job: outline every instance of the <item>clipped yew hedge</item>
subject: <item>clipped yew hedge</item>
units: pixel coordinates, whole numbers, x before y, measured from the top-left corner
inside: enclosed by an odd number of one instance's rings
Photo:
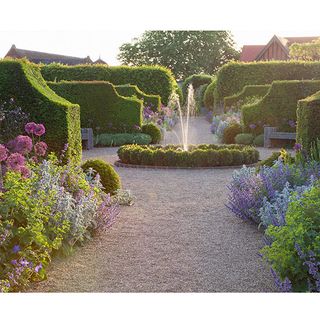
[[[114,87],[116,88],[116,90],[119,94],[119,95],[127,97],[136,97],[141,100],[142,100],[145,107],[148,106],[155,112],[160,110],[161,103],[161,99],[159,95],[152,95],[146,94],[139,89],[138,86],[134,85],[118,85]]]
[[[271,86],[268,92],[258,103],[242,106],[242,117],[244,126],[246,131],[253,130],[248,126],[252,125],[256,126],[253,131],[258,134],[263,132],[263,126],[266,125],[276,127],[281,131],[290,132],[295,132],[294,122],[297,120],[297,106],[298,100],[302,99],[320,90],[320,80],[311,80],[301,81],[296,80],[292,81],[274,81]]]
[[[49,149],[59,155],[67,143],[68,147],[66,153],[66,157],[70,160],[80,163],[81,155],[80,106],[72,103],[57,95],[54,91],[50,89],[41,75],[39,67],[23,59],[15,60],[5,59],[0,61],[0,101],[6,101],[12,98],[16,101],[17,105],[21,107],[23,111],[30,115],[30,120],[39,123],[43,123],[46,128],[45,140],[48,145]]]
[[[178,92],[181,96],[181,90],[179,90],[175,78],[170,70],[161,66],[143,66],[139,67],[119,66],[112,67],[103,65],[85,65],[69,66],[53,63],[54,64],[44,65],[41,68],[41,72],[44,78],[48,81],[52,81],[59,82],[63,80],[70,81],[108,81],[115,85],[123,85],[128,84],[137,85],[141,91],[147,94],[158,95],[161,97],[161,101],[166,105],[172,92]]]
[[[195,91],[202,85],[211,83],[214,77],[210,75],[206,74],[195,74],[188,77],[183,81],[182,86],[182,90],[184,98],[186,98],[187,92],[187,88],[191,83]]]
[[[214,92],[216,85],[216,79],[214,79],[206,88],[205,92],[204,93],[204,105],[207,109],[212,110],[213,110],[214,106]]]
[[[313,143],[320,139],[320,90],[314,94],[304,99],[303,99],[298,102],[297,117],[297,141],[302,144],[303,148],[309,151]]]
[[[127,145],[123,146],[118,149],[118,155],[121,163],[127,164],[140,165],[178,167],[204,167],[227,166],[232,166],[246,164],[251,164],[257,162],[259,158],[259,153],[253,146],[229,145],[213,145],[204,144],[200,145],[190,145],[188,151],[183,151],[178,145],[156,146],[149,146]]]
[[[283,61],[270,61],[268,62],[254,62],[250,63],[238,62],[230,62],[222,67],[217,74],[217,82],[214,95],[215,103],[215,108],[222,107],[224,98],[236,94],[241,91],[244,86],[249,85],[270,84],[276,80],[305,80],[320,79],[320,62]]]
[[[124,97],[119,95],[116,90],[114,85],[108,82],[102,81],[62,81],[60,82],[48,82],[48,84],[56,93],[70,101],[80,105],[80,109],[81,127],[86,128],[92,128],[95,134],[102,133],[109,133],[136,132],[135,126],[141,127],[142,121],[142,112],[143,106],[142,101],[135,97]]]
[[[261,97],[265,96],[270,88],[270,85],[246,85],[239,93],[229,97],[225,97],[224,100],[224,110],[227,111],[231,109],[231,108],[235,108],[238,109],[246,98],[254,96],[257,97]]]

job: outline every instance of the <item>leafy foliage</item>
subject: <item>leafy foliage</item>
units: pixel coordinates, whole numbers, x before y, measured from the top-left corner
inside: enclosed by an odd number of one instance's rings
[[[216,84],[216,79],[214,79],[207,87],[204,94],[204,103],[205,107],[209,109],[209,110],[213,110],[214,106],[214,92]]]
[[[147,65],[159,65],[164,66],[170,69],[178,79],[184,78],[192,74],[206,73],[211,74],[215,73],[220,67],[228,61],[239,57],[239,54],[234,47],[234,42],[229,31],[145,31],[140,38],[135,38],[132,43],[125,43],[120,48],[119,58],[123,64],[136,66]]]
[[[95,144],[98,146],[105,146],[110,147],[115,146],[119,146],[127,144],[131,144],[146,145],[151,143],[152,139],[150,135],[142,133],[124,133],[112,134],[102,133],[104,134],[100,134],[95,137]]]
[[[291,59],[309,61],[313,61],[313,60],[317,61],[320,60],[320,40],[318,37],[318,39],[311,41],[313,42],[305,43],[293,43],[289,48],[289,54]]]
[[[228,144],[234,144],[235,142],[235,138],[238,134],[242,133],[242,127],[239,123],[235,122],[232,122],[228,124],[228,126],[224,129],[223,136],[223,143]]]
[[[264,145],[264,134],[259,134],[261,135],[256,136],[253,141],[253,144],[258,147],[263,147]]]
[[[153,123],[145,123],[141,128],[141,132],[150,136],[151,136],[151,142],[152,144],[156,144],[160,142],[162,138],[162,135],[160,129]]]

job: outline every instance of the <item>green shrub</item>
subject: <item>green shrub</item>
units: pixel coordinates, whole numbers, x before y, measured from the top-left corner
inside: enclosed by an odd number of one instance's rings
[[[80,109],[78,105],[71,103],[53,92],[47,85],[41,75],[39,67],[24,60],[13,60],[5,59],[0,61],[0,101],[9,101],[12,97],[17,105],[21,107],[23,112],[29,114],[29,120],[39,123],[43,123],[46,128],[46,134],[45,138],[50,150],[59,155],[66,144],[68,144],[68,148],[66,154],[67,158],[76,162],[80,162],[81,154]]]
[[[139,99],[143,101],[143,103],[144,107],[149,106],[152,110],[156,112],[160,110],[161,103],[161,99],[159,95],[152,95],[146,94],[139,89],[136,85],[116,85],[115,88],[119,95],[127,97],[136,97]]]
[[[147,123],[147,124],[142,125],[141,129],[142,133],[146,134],[150,136],[151,136],[152,141],[150,142],[153,144],[158,144],[161,140],[162,138],[161,131],[155,124],[151,123]]]
[[[280,152],[273,152],[271,156],[270,156],[266,159],[261,161],[258,163],[258,167],[267,166],[267,167],[271,167],[275,164],[273,163],[278,160],[281,154]]]
[[[309,152],[311,147],[313,143],[315,143],[320,136],[320,91],[313,95],[302,100],[298,101],[297,118],[297,141],[302,144],[303,148]]]
[[[234,95],[241,91],[246,85],[259,85],[270,84],[276,80],[293,80],[320,79],[320,62],[284,61],[270,61],[268,62],[254,62],[250,63],[236,62],[231,62],[221,67],[217,74],[217,82],[214,96],[216,108],[223,108],[224,98]]]
[[[305,193],[302,198],[290,202],[286,215],[286,225],[279,227],[273,226],[269,226],[266,231],[267,236],[271,238],[272,244],[263,248],[262,253],[265,259],[268,261],[279,276],[281,280],[289,279],[292,285],[293,291],[303,292],[315,289],[316,279],[309,270],[307,262],[314,263],[316,274],[320,268],[315,264],[320,261],[320,254],[319,250],[320,246],[320,189],[317,185]]]
[[[209,84],[205,84],[200,86],[195,90],[194,99],[195,99],[197,114],[200,110],[204,105],[204,94],[206,89],[208,85]]]
[[[115,146],[119,146],[127,144],[131,144],[146,145],[151,143],[152,139],[150,135],[142,133],[126,133],[112,134],[104,133],[96,136],[95,140],[95,144],[98,146],[109,146],[107,147]]]
[[[119,176],[112,166],[106,162],[102,160],[96,159],[89,159],[91,160],[87,160],[83,165],[82,163],[82,169],[85,171],[89,170],[89,167],[93,169],[95,173],[94,175],[99,174],[101,183],[104,188],[104,192],[112,194],[114,194],[116,190],[120,189],[121,187],[120,177]]]
[[[162,103],[167,104],[169,96],[175,91],[181,94],[174,77],[169,69],[159,66],[143,66],[137,67],[121,66],[111,67],[103,65],[85,65],[69,66],[53,63],[54,64],[44,65],[41,68],[41,72],[44,78],[48,81],[60,81],[64,80],[69,81],[108,81],[115,85],[124,85],[128,84],[137,85],[140,90],[147,94],[160,95]]]
[[[204,94],[204,106],[210,110],[213,110],[214,106],[214,92],[216,84],[216,79],[214,79],[207,87]]]
[[[253,144],[258,147],[263,147],[264,145],[264,134],[259,134],[261,135],[256,136],[253,141]]]
[[[248,104],[248,98],[253,97],[257,97],[261,98],[266,95],[270,87],[270,85],[247,85],[238,93],[232,96],[226,97],[224,99],[224,109],[226,113],[230,108],[235,109],[240,109],[241,105]]]
[[[207,85],[211,83],[213,79],[213,76],[205,74],[195,74],[188,77],[183,81],[182,88],[183,96],[186,98],[188,86],[189,86],[191,83],[195,91],[202,85],[207,84]]]
[[[135,126],[141,126],[142,120],[142,101],[134,97],[121,97],[116,91],[114,86],[110,83],[102,81],[63,81],[58,83],[50,82],[48,84],[56,93],[70,101],[79,104],[81,109],[81,128],[92,128],[95,134],[100,133],[111,133],[132,132],[136,131]]]
[[[254,137],[252,134],[246,133],[241,133],[235,136],[235,142],[236,144],[247,145],[251,145],[253,143]]]
[[[118,155],[121,162],[130,164],[162,166],[191,167],[201,167],[224,166],[247,164],[251,164],[257,162],[259,157],[259,153],[255,148],[250,146],[230,145],[204,145],[190,146],[188,151],[184,151],[178,146],[173,145],[161,146],[148,146],[126,145],[120,147],[118,150]]]
[[[236,122],[232,122],[228,124],[228,126],[224,129],[223,134],[223,140],[222,138],[223,143],[228,144],[234,144],[235,142],[235,138],[238,134],[242,133],[242,128],[240,124]]]
[[[277,81],[273,82],[269,91],[264,97],[255,104],[247,105],[242,107],[242,117],[245,128],[246,131],[250,131],[249,125],[253,123],[256,127],[254,132],[258,134],[263,132],[263,126],[265,125],[277,127],[279,131],[291,132],[295,132],[296,129],[294,125],[297,119],[297,106],[298,100],[304,98],[320,89],[320,80],[313,80],[299,81]]]

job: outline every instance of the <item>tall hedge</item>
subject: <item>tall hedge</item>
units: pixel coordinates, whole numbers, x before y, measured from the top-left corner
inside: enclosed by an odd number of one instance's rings
[[[195,74],[186,78],[183,82],[182,87],[182,91],[185,98],[187,94],[187,88],[191,83],[195,91],[202,85],[211,83],[214,77],[210,75],[206,74]]]
[[[303,148],[309,151],[313,142],[320,138],[320,90],[318,92],[298,102],[297,115],[297,141],[302,144]]]
[[[217,82],[214,96],[216,108],[222,107],[224,98],[235,94],[241,91],[243,87],[247,85],[270,84],[276,80],[305,80],[320,79],[320,62],[283,61],[271,61],[267,62],[254,62],[250,63],[238,62],[231,62],[223,66],[217,73]]]
[[[212,110],[213,110],[214,106],[214,92],[216,84],[216,77],[207,87],[204,93],[204,105],[207,109]]]
[[[224,98],[224,110],[227,111],[233,107],[234,107],[238,108],[242,101],[244,101],[246,98],[254,96],[261,97],[261,98],[266,95],[270,87],[270,85],[247,85],[237,94],[227,97]]]
[[[24,60],[13,60],[5,59],[0,61],[0,101],[4,101],[13,98],[23,111],[29,114],[32,121],[45,124],[46,129],[45,140],[48,145],[49,149],[59,155],[66,143],[68,148],[66,155],[70,160],[80,162],[81,156],[80,106],[70,102],[59,96],[52,90],[47,85],[41,75],[39,67]]]
[[[52,64],[41,66],[41,71],[44,78],[48,81],[60,81],[64,80],[69,81],[108,81],[115,85],[121,85],[128,84],[137,85],[139,89],[148,94],[160,95],[161,99],[164,104],[167,104],[170,94],[175,91],[179,92],[178,86],[174,77],[170,70],[164,67],[158,66],[143,66],[139,67],[119,66],[113,67],[102,65],[86,65],[68,66],[54,63]]]
[[[93,129],[94,133],[111,133],[134,132],[136,126],[141,126],[142,122],[142,110],[143,106],[142,101],[135,97],[123,97],[118,94],[113,84],[103,81],[64,81],[60,82],[48,82],[48,84],[56,93],[70,101],[79,104],[81,110],[80,114],[81,122],[81,127],[89,127]]]
[[[146,94],[139,89],[138,86],[134,85],[117,85],[119,86],[115,86],[116,90],[117,91],[119,95],[127,97],[134,97],[134,96],[143,101],[143,105],[145,106],[149,106],[154,111],[159,111],[160,109],[161,103],[161,99],[159,95],[152,95]]]
[[[246,131],[250,130],[250,124],[258,127],[254,129],[256,133],[263,133],[263,125],[278,127],[280,131],[293,132],[296,130],[294,123],[297,119],[297,106],[298,100],[302,99],[320,90],[320,80],[311,80],[301,81],[296,80],[292,81],[274,81],[271,86],[267,94],[258,102],[251,105],[242,106],[242,118]]]

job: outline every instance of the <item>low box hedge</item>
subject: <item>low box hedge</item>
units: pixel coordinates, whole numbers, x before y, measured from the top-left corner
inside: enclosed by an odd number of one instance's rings
[[[161,99],[159,95],[150,95],[143,92],[135,85],[116,85],[115,88],[119,95],[127,97],[136,97],[141,100],[143,101],[143,103],[144,107],[145,107],[149,106],[152,110],[156,112],[160,110],[161,104]]]
[[[165,67],[159,66],[141,66],[137,67],[121,66],[112,67],[103,65],[85,65],[69,66],[53,63],[54,64],[44,65],[41,68],[41,72],[46,81],[64,81],[108,81],[115,85],[123,85],[128,84],[137,85],[141,91],[147,94],[158,95],[161,97],[161,101],[166,105],[172,92],[178,92],[181,97],[182,94],[171,71]]]
[[[244,86],[249,85],[271,84],[274,80],[305,80],[320,79],[320,62],[287,61],[269,61],[267,62],[254,62],[250,63],[238,62],[230,62],[221,67],[217,74],[217,82],[214,95],[215,103],[215,108],[222,108],[224,98],[236,94],[242,90]]]
[[[247,98],[255,96],[256,97],[261,97],[265,96],[270,88],[270,85],[247,85],[238,93],[232,96],[226,97],[224,99],[224,108],[225,112],[226,112],[232,108],[234,109],[238,109],[241,105]]]
[[[67,143],[68,147],[66,154],[67,159],[80,163],[82,149],[81,144],[80,117],[80,106],[70,102],[59,96],[52,90],[48,86],[42,77],[38,66],[23,59],[15,60],[5,59],[0,61],[0,101],[7,101],[12,98],[15,100],[16,104],[22,108],[22,110],[30,115],[30,120],[39,123],[43,123],[46,128],[45,140],[48,145],[49,149],[59,155]]]
[[[292,132],[296,132],[295,124],[297,117],[297,106],[298,100],[302,99],[314,93],[320,89],[320,80],[310,80],[300,81],[294,80],[296,81],[274,81],[271,86],[267,94],[257,103],[250,105],[246,105],[242,107],[242,117],[245,131],[249,132],[251,131],[257,134],[263,133],[263,126],[265,125],[277,127],[279,131]],[[250,128],[250,125],[256,128]]]
[[[119,148],[118,155],[121,163],[137,165],[163,166],[174,167],[204,167],[227,166],[232,166],[246,164],[251,164],[257,162],[259,158],[259,153],[255,148],[250,146],[230,145],[208,145],[204,144],[194,146],[190,144],[188,152],[183,150],[178,145],[156,146],[148,146],[126,145]]]
[[[127,144],[147,145],[151,143],[152,139],[150,135],[142,133],[123,133],[111,134],[104,133],[97,135],[95,138],[95,142],[96,146],[108,146],[106,147],[121,146]]]
[[[302,143],[303,148],[309,151],[313,143],[320,139],[320,90],[314,94],[306,98],[299,101],[297,111],[297,142]]]
[[[136,132],[135,126],[141,127],[142,121],[142,112],[143,106],[142,101],[134,97],[123,97],[118,94],[113,84],[103,81],[62,81],[60,82],[48,82],[48,84],[56,93],[70,101],[80,105],[81,113],[80,115],[82,128],[92,128],[95,134],[102,133],[113,133]]]

